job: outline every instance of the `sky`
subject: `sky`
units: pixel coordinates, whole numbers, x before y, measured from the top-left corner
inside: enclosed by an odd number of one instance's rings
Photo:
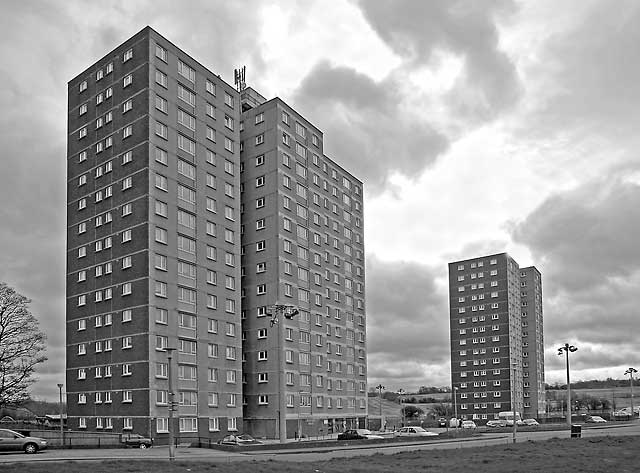
[[[268,98],[279,96],[324,131],[324,152],[364,182],[368,354],[370,387],[381,383],[389,390],[450,385],[447,262],[506,251],[523,266],[535,265],[543,275],[546,382],[556,383],[564,380],[564,362],[556,349],[567,341],[580,349],[572,355],[572,379],[622,378],[627,366],[640,367],[637,312],[640,281],[640,165],[638,124],[640,120],[640,5],[637,1],[557,0],[514,1],[394,0],[204,1],[66,1],[5,0],[0,22],[0,279],[32,299],[31,308],[48,337],[48,361],[39,367],[32,395],[41,399],[57,399],[57,382],[64,382],[65,198],[67,81],[148,24],[231,84],[235,67],[247,65],[247,83]]]

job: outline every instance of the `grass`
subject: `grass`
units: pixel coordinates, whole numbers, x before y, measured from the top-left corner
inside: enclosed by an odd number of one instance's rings
[[[166,473],[208,472],[223,473],[346,473],[418,472],[477,473],[525,473],[546,472],[631,473],[640,472],[640,456],[636,453],[640,447],[640,436],[628,437],[606,437],[583,439],[553,439],[548,441],[530,442],[497,446],[408,452],[386,455],[382,454],[308,462],[266,461],[243,461],[235,463],[216,463],[205,461],[194,462],[178,461],[172,465],[165,461],[137,461],[133,460],[92,462],[60,462],[3,464],[2,473],[85,473],[89,470],[93,473],[137,473],[141,472]]]

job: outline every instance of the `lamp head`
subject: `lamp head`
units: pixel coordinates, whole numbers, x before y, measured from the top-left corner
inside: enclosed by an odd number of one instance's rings
[[[291,319],[295,316],[299,314],[299,310],[295,308],[292,308],[283,312],[285,318],[287,319]]]

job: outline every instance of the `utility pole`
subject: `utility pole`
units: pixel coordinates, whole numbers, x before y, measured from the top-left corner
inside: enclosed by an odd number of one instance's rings
[[[379,384],[376,388],[379,392],[379,404],[380,424],[380,431],[383,431],[383,427],[382,406],[382,390],[386,388],[381,384]]]
[[[175,458],[174,426],[173,423],[173,414],[175,407],[172,373],[172,354],[177,348],[164,348],[167,353],[168,365],[168,383],[169,387],[168,398],[169,403],[168,414],[169,449],[169,460],[174,462]]]
[[[631,407],[631,420],[633,420],[635,415],[634,406],[633,382],[633,378],[634,374],[638,372],[635,368],[631,367],[629,367],[625,372],[624,374],[630,376],[630,385]]]
[[[64,384],[60,383],[57,384],[57,385],[59,389],[59,399],[60,407],[59,405],[60,421],[60,434],[61,448],[64,448],[64,432],[63,409],[63,396],[62,391]]]

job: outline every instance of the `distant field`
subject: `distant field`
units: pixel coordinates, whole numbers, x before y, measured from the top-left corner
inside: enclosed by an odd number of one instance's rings
[[[533,473],[537,472],[608,473],[634,473],[640,471],[640,436],[630,437],[609,437],[582,439],[554,439],[547,441],[519,443],[514,445],[407,452],[390,455],[377,454],[372,456],[343,458],[310,462],[258,461],[231,463],[193,462],[177,461],[173,464],[163,461],[138,461],[70,462],[22,463],[2,465],[2,473],[85,473],[89,470],[94,473],[131,472],[175,473],[194,472],[236,473],[248,472],[255,473],[373,473],[400,472],[404,473],[433,472],[462,473]]]
[[[577,389],[572,389],[572,397],[583,395],[598,398],[606,399],[614,403],[617,410],[631,405],[630,387],[616,387],[614,388]],[[549,399],[549,394],[555,394],[557,398],[560,398],[567,395],[565,390],[547,390],[548,398]],[[640,392],[640,386],[636,389]],[[636,399],[636,405],[640,402]]]

